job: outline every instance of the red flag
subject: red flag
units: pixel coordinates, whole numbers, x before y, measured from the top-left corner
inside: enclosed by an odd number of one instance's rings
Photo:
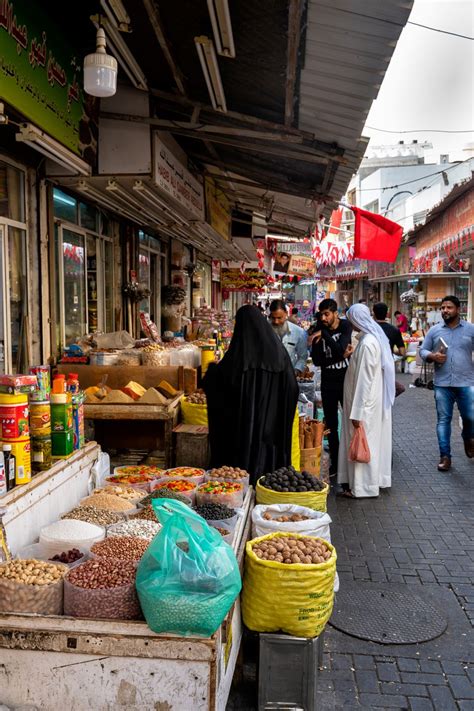
[[[355,218],[354,258],[393,263],[396,259],[401,242],[403,231],[403,227],[379,214],[372,213],[356,207],[351,206],[351,210],[355,213]]]

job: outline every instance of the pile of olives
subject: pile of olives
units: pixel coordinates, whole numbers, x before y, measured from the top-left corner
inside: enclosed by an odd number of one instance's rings
[[[293,466],[279,468],[272,473],[267,474],[260,480],[260,484],[266,488],[279,492],[295,492],[320,491],[325,488],[325,483],[321,481],[308,472],[304,471],[300,472],[296,471]]]

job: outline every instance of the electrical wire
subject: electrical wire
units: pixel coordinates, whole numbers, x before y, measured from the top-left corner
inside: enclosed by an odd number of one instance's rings
[[[392,130],[382,129],[370,126],[365,126],[365,128],[376,131],[385,133],[396,134],[421,133],[427,132],[434,133],[460,134],[463,133],[474,133],[474,128],[463,130],[453,130],[431,129],[422,129],[400,130]]]
[[[425,29],[469,40],[474,42],[474,37],[469,36],[436,28],[408,20],[407,23],[403,23],[388,19],[374,16],[363,13],[355,12],[351,10],[325,5],[325,7],[330,7],[331,10],[356,16],[392,25],[403,28],[408,24],[410,24]]]
[[[470,157],[462,161],[456,163],[448,167],[430,174],[424,175],[414,179],[400,183],[400,184],[390,186],[374,188],[358,188],[359,192],[374,191],[379,191],[377,192],[398,188],[421,180],[425,180],[430,177],[442,174],[443,172],[447,172],[461,165],[474,159]],[[423,187],[429,187],[428,185]]]

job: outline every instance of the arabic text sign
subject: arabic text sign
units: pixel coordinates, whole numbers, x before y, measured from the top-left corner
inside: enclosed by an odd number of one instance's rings
[[[199,182],[182,164],[155,134],[154,143],[155,182],[160,189],[179,203],[196,219],[204,220],[204,202],[203,187]]]
[[[78,155],[82,154],[80,143],[80,121],[87,118],[84,111],[85,97],[82,88],[82,69],[80,58],[68,44],[67,33],[58,31],[48,19],[48,14],[40,4],[18,0],[12,1],[0,0],[0,77],[1,97],[37,125]]]
[[[242,271],[238,268],[222,268],[221,273],[221,288],[230,291],[258,291],[264,289],[266,282],[266,277],[264,273],[256,269],[246,269]]]
[[[297,254],[291,256],[288,269],[288,274],[300,276],[313,276],[315,272],[315,263],[312,257],[310,257],[305,255]]]
[[[230,237],[231,217],[229,200],[220,188],[216,184],[212,178],[206,176],[205,183],[206,206],[207,212],[207,220],[214,230],[220,234],[225,240],[229,241]]]

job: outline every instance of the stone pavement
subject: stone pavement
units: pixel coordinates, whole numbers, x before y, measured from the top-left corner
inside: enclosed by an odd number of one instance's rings
[[[413,376],[398,376],[408,389],[395,402],[393,436],[394,443],[392,488],[377,499],[349,500],[330,496],[328,508],[332,519],[331,534],[338,553],[338,568],[341,584],[357,581],[362,585],[389,584],[396,591],[409,587],[425,596],[448,616],[448,628],[439,638],[424,643],[405,645],[383,645],[351,637],[327,625],[324,644],[324,660],[318,683],[318,711],[389,709],[413,711],[474,711],[474,462],[465,456],[456,415],[453,419],[453,467],[450,473],[437,472],[438,455],[433,391],[422,388],[408,388]],[[229,701],[228,711],[256,709],[256,640],[249,637],[244,645],[246,682],[235,688]]]

